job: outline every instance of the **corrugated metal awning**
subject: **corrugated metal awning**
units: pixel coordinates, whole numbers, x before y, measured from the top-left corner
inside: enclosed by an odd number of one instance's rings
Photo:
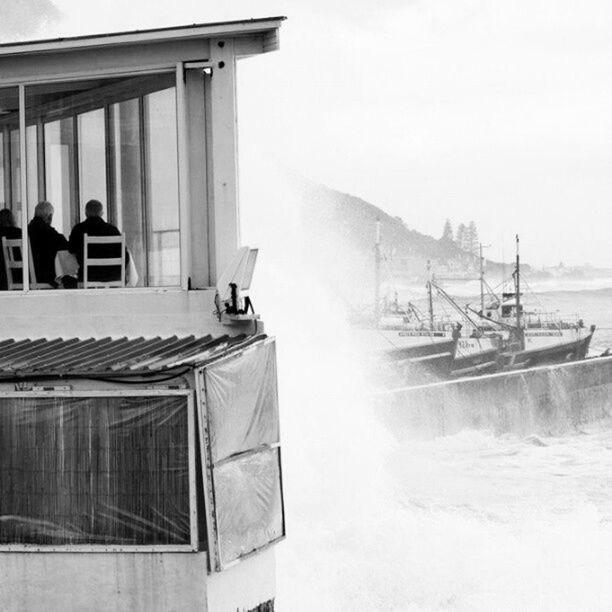
[[[93,377],[136,376],[191,368],[247,345],[263,336],[255,337],[244,335],[203,336],[138,338],[64,338],[49,339],[45,338],[18,340],[8,339],[0,341],[0,379],[37,376],[56,376],[61,377],[78,376]]]

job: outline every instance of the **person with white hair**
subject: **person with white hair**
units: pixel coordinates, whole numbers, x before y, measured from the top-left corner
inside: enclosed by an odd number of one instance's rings
[[[36,205],[33,218],[28,225],[28,232],[36,276],[36,282],[41,283],[48,283],[57,287],[55,266],[56,252],[68,249],[68,240],[51,225],[54,212],[54,208],[49,201],[41,201]]]

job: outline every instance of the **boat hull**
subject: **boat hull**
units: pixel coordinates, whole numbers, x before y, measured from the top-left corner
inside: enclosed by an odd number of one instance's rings
[[[593,332],[583,336],[573,330],[563,330],[569,332],[558,337],[559,341],[545,344],[539,338],[531,342],[529,336],[526,337],[526,349],[522,351],[505,353],[500,356],[501,367],[504,371],[544,365],[550,365],[581,360],[587,356]]]
[[[423,344],[416,344],[399,348],[388,349],[384,354],[384,359],[393,365],[394,369],[400,372],[405,382],[422,382],[422,379],[433,376],[437,378],[448,378],[451,372],[455,354],[457,340],[452,338]]]

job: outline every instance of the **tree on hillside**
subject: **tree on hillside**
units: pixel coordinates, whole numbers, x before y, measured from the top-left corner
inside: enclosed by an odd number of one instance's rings
[[[478,251],[479,238],[477,228],[475,223],[472,219],[467,227],[465,233],[465,245],[464,249],[474,255],[476,255]]]
[[[467,228],[464,223],[460,223],[457,229],[455,240],[456,245],[461,249],[465,249],[466,233]]]
[[[446,219],[444,226],[442,235],[441,240],[445,242],[452,243],[454,240],[453,231],[451,223],[449,219]]]

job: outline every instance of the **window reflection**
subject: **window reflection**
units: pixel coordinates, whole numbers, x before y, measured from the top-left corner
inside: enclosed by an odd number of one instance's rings
[[[37,133],[38,128],[37,125],[29,125],[26,129],[27,165],[27,199],[28,217],[31,218],[35,207],[39,200],[39,191],[38,187],[39,183],[37,142],[38,138]]]
[[[0,130],[0,207],[4,208],[6,206],[7,198],[5,188],[5,176],[4,167],[5,163],[4,158],[5,158],[4,151],[4,133]]]
[[[85,217],[84,212],[85,203],[92,199],[98,200],[106,207],[106,158],[105,135],[105,120],[103,108],[78,115],[79,190],[80,194],[79,202],[80,216],[78,220],[82,221]]]
[[[19,97],[17,88],[1,88],[0,93],[0,290],[12,289],[17,290],[23,289],[22,265],[21,249],[22,243],[21,220],[20,216],[21,204],[20,146],[19,131]]]
[[[75,199],[74,178],[75,178],[73,144],[73,120],[69,118],[45,123],[44,130],[45,158],[45,178],[46,190],[45,199],[51,202],[55,209],[53,220],[55,228],[61,233],[69,232],[75,220],[73,213]]]
[[[176,104],[175,74],[166,74],[46,84],[26,87],[26,132],[27,219],[29,224],[39,201],[49,201],[53,207],[52,226],[67,238],[75,226],[84,220],[86,202],[97,199],[103,206],[102,218],[117,227],[123,235],[133,270],[131,286],[180,286],[180,249]],[[0,117],[0,197],[19,219],[22,197],[18,108],[13,108],[9,119]],[[57,280],[68,267],[58,266]],[[71,272],[77,282],[82,271]]]
[[[146,172],[147,185],[146,190],[150,206],[149,239],[149,260],[148,273],[150,286],[180,285],[179,220],[176,125],[175,89],[168,89],[145,96],[144,100],[145,122],[145,148],[147,157]]]
[[[10,207],[17,218],[21,210],[21,184],[20,169],[21,165],[20,158],[20,135],[18,129],[14,129],[9,132],[10,136],[10,167],[11,203]]]
[[[109,131],[111,155],[112,213],[111,221],[126,235],[126,242],[141,279],[146,279],[147,258],[146,256],[144,214],[142,193],[141,164],[141,140],[139,99],[133,99],[111,105],[109,111]]]

